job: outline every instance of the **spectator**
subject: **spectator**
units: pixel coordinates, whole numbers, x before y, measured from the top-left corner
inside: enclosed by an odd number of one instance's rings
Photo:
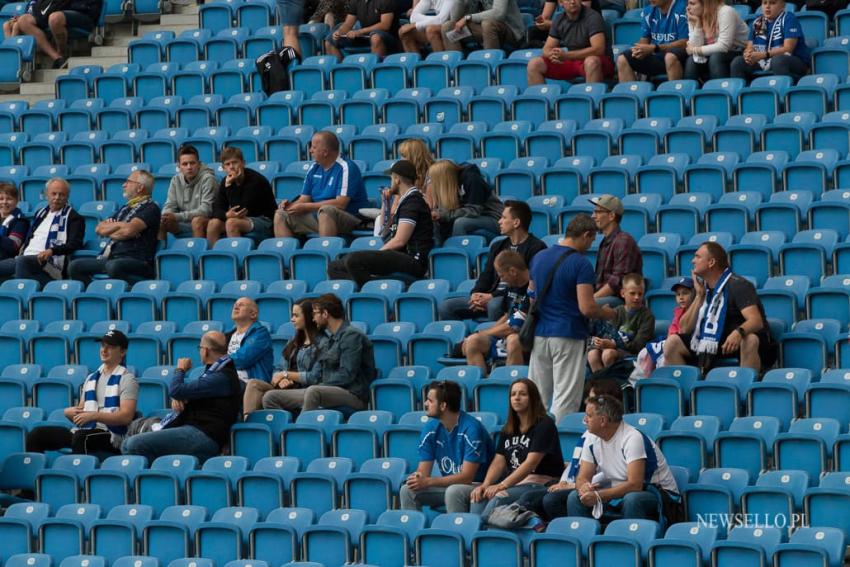
[[[432,218],[438,225],[440,243],[450,236],[461,236],[479,233],[489,239],[497,235],[499,231],[499,221],[504,205],[484,178],[476,165],[472,164],[457,165],[450,160],[441,160],[434,163],[429,170],[430,183],[428,190],[427,197],[432,207]]]
[[[247,297],[241,297],[234,303],[231,316],[235,327],[226,334],[227,342],[227,354],[235,365],[239,379],[246,383],[252,379],[270,382],[273,368],[273,353],[270,333],[264,325],[258,321],[259,313],[257,303]]]
[[[497,320],[505,311],[505,290],[496,272],[494,259],[502,252],[508,250],[518,252],[528,267],[535,254],[547,247],[544,242],[528,232],[532,219],[531,208],[523,201],[509,200],[504,203],[504,208],[498,223],[500,233],[507,238],[492,241],[484,270],[480,273],[469,298],[462,297],[446,299],[440,306],[440,318],[444,320],[458,320],[486,315],[488,320]]]
[[[277,391],[303,387],[306,381],[306,374],[318,366],[318,356],[324,342],[325,335],[320,332],[313,318],[313,300],[303,299],[293,305],[291,319],[296,334],[285,346],[282,354],[284,370],[273,374],[270,382],[253,379],[247,383],[244,399],[243,410],[246,415],[261,408],[274,406],[273,401],[277,396]]]
[[[230,428],[238,420],[241,404],[241,386],[234,363],[226,354],[226,338],[221,332],[210,331],[201,338],[199,349],[201,360],[205,367],[204,372],[196,379],[186,381],[186,374],[192,367],[191,358],[180,358],[170,384],[171,412],[160,423],[160,429],[130,436],[124,440],[121,451],[125,454],[144,455],[150,463],[162,455],[185,454],[195,456],[201,462],[220,454],[229,441]]]
[[[344,0],[320,0],[317,4],[315,10],[309,19],[309,23],[324,23],[332,28],[345,19],[346,15],[346,6],[347,2]]]
[[[434,160],[429,148],[421,139],[411,138],[404,141],[399,145],[398,154],[401,159],[409,161],[414,165],[417,177],[414,185],[422,191],[426,191],[430,181],[428,172]],[[374,231],[374,236],[381,236],[389,227],[390,217],[386,211],[392,211],[398,200],[398,195],[391,195],[391,190],[384,188],[381,195],[381,207],[379,215],[375,220]],[[427,201],[427,194],[425,195]]]
[[[216,194],[210,218],[196,217],[193,221],[193,231],[205,232],[211,247],[225,233],[227,237],[246,237],[261,240],[271,235],[272,220],[277,206],[273,190],[268,180],[261,174],[245,166],[243,154],[239,148],[226,147],[222,150],[220,158],[226,177],[221,183]]]
[[[655,319],[653,313],[644,303],[645,283],[642,274],[631,273],[623,277],[622,282],[621,295],[626,303],[615,309],[614,319],[597,327],[606,327],[603,332],[592,337],[587,356],[588,365],[593,373],[609,367],[626,357],[637,355],[654,335]]]
[[[731,62],[742,53],[748,37],[748,28],[734,8],[725,4],[720,0],[688,0],[687,13],[689,32],[689,38],[687,48],[688,57],[685,70],[685,78],[695,80],[717,79],[729,77]]]
[[[442,46],[447,50],[462,51],[461,43],[455,34],[463,34],[465,27],[468,33],[462,37],[470,36],[485,49],[506,49],[508,44],[517,45],[525,38],[525,26],[517,0],[479,0],[469,3],[459,0],[454,5],[450,19],[442,25]],[[432,42],[432,47],[436,48]]]
[[[514,381],[511,385],[507,420],[500,434],[495,456],[488,469],[483,483],[475,487],[470,496],[472,504],[470,512],[481,514],[485,523],[495,507],[512,503],[528,492],[539,489],[561,476],[563,469],[563,458],[555,422],[547,414],[538,390],[534,383],[525,377]]]
[[[667,74],[668,80],[678,80],[682,78],[682,70],[687,57],[685,50],[688,39],[688,20],[685,12],[686,0],[650,0],[641,13],[641,37],[639,41],[621,54],[617,59],[618,77],[620,82],[636,80],[635,72],[651,77]]]
[[[12,25],[12,31],[22,35],[29,35],[34,37],[37,46],[52,62],[51,69],[61,69],[67,67],[67,59],[70,54],[68,47],[69,29],[80,29],[91,32],[99,21],[103,0],[71,0],[59,3],[49,0],[37,0],[29,5],[27,12],[18,17]]]
[[[6,183],[0,183],[0,261],[15,257],[18,253],[23,242],[28,233],[30,224],[18,207],[19,192],[13,185]]]
[[[157,234],[160,224],[160,208],[151,198],[154,181],[154,176],[143,170],[133,171],[123,185],[123,195],[128,202],[109,218],[99,223],[95,230],[97,236],[109,240],[98,258],[80,258],[72,261],[68,270],[70,277],[88,285],[96,274],[107,274],[110,278],[126,280],[130,285],[155,277],[154,260],[158,243]]]
[[[414,7],[411,14],[409,23],[402,25],[399,29],[399,37],[405,52],[419,53],[424,46],[430,44],[434,50],[443,51],[441,31],[443,24],[449,21],[455,2],[460,0],[419,0]],[[439,38],[439,43],[435,46],[430,38]]]
[[[469,511],[473,483],[482,481],[493,456],[492,440],[486,429],[476,418],[461,410],[461,387],[453,381],[431,381],[428,386],[428,392],[424,404],[425,412],[429,418],[422,431],[418,450],[419,464],[416,471],[409,476],[399,492],[401,509],[419,509],[423,506],[439,507],[444,505],[448,513],[461,513]],[[435,465],[439,472],[439,476],[431,476]]]
[[[347,8],[347,14],[345,20],[325,38],[325,53],[342,59],[342,50],[350,48],[362,48],[369,47],[372,53],[382,58],[389,54],[399,51],[397,8],[395,0],[349,0]],[[360,28],[354,28],[359,22]]]
[[[540,14],[534,18],[534,23],[533,27],[529,27],[527,32],[528,46],[534,48],[542,48],[549,34],[551,27],[553,16],[558,6],[558,0],[545,0]],[[596,0],[582,0],[582,5],[601,13],[600,1]],[[614,9],[618,11],[621,17],[625,10],[622,0],[618,0],[621,4],[614,4],[611,2],[607,2],[606,9]]]
[[[754,369],[758,372],[773,365],[777,357],[777,345],[773,340],[763,306],[753,285],[745,278],[732,273],[725,249],[715,242],[706,242],[696,251],[692,262],[695,299],[680,320],[680,334],[668,336],[664,346],[665,362],[671,365],[696,364],[705,372],[715,364],[718,355],[738,357],[740,366]]]
[[[544,84],[546,78],[565,80],[571,80],[581,76],[588,82],[602,82],[605,77],[613,77],[614,69],[609,48],[606,43],[604,22],[599,12],[583,6],[579,0],[559,0],[564,11],[552,21],[548,37],[544,46],[542,56],[531,59],[528,64],[528,85]]]
[[[118,330],[110,330],[99,340],[101,344],[99,352],[101,365],[85,379],[82,386],[79,404],[64,409],[64,416],[75,425],[72,429],[61,426],[47,426],[35,428],[27,436],[25,449],[29,452],[57,451],[69,447],[72,453],[100,455],[118,454],[128,426],[135,416],[139,388],[136,376],[122,365],[128,348],[128,338]]]
[[[205,222],[211,215],[216,195],[217,183],[216,176],[212,169],[201,163],[197,149],[190,145],[184,145],[178,151],[178,166],[180,171],[171,180],[162,213],[159,235],[160,240],[165,240],[168,232],[179,238],[193,237],[202,238],[206,237]]]
[[[344,307],[339,298],[332,294],[325,294],[314,300],[312,315],[316,325],[325,338],[319,349],[317,362],[307,372],[291,373],[288,380],[293,383],[281,389],[270,391],[263,399],[263,404],[266,409],[307,410],[341,407],[354,410],[366,409],[370,391],[370,385],[376,376],[374,350],[371,342],[365,334],[345,320]]]
[[[479,366],[486,375],[488,369],[486,359],[490,358],[493,362],[504,358],[507,365],[524,365],[526,361],[522,345],[517,334],[526,318],[530,303],[527,293],[529,278],[528,268],[521,254],[510,250],[506,250],[498,254],[494,264],[499,279],[507,285],[506,295],[510,302],[507,313],[496,321],[494,325],[469,336],[464,340],[462,349],[468,364]]]
[[[380,250],[368,250],[353,252],[338,260],[332,261],[328,267],[328,277],[332,279],[353,279],[359,287],[371,280],[395,273],[407,274],[420,279],[428,272],[428,256],[434,244],[431,216],[428,206],[419,189],[413,186],[417,171],[411,161],[401,160],[394,163],[390,170],[384,172],[391,176],[390,194],[400,196],[393,211],[389,226],[382,235],[384,243]]]
[[[587,433],[583,433],[576,444],[570,460],[564,463],[564,470],[558,482],[545,487],[526,492],[518,501],[520,505],[535,512],[545,523],[540,527],[545,529],[545,524],[558,517],[563,517],[567,515],[567,500],[571,492],[575,487],[575,482],[579,469],[581,453]],[[587,397],[591,399],[604,394],[612,396],[622,402],[622,390],[619,384],[613,379],[599,378],[587,382]],[[543,531],[536,527],[537,531]]]
[[[340,234],[349,234],[363,225],[365,219],[359,215],[359,210],[369,205],[360,170],[355,163],[340,156],[339,139],[331,132],[321,131],[313,135],[309,151],[315,162],[307,173],[302,192],[294,201],[282,200],[275,214],[274,227],[275,237],[305,236],[317,232],[322,236],[336,236]]]
[[[582,254],[589,249],[595,238],[596,226],[592,218],[580,213],[568,223],[565,238],[556,245],[538,253],[532,261],[529,291],[534,301],[540,301],[533,348],[530,359],[529,376],[538,388],[545,403],[557,420],[569,413],[577,411],[580,405],[584,378],[584,352],[588,331],[587,318],[613,318],[613,310],[605,306],[599,306],[593,299],[593,268]],[[548,280],[552,282],[548,290],[543,290]],[[542,289],[545,296],[541,300],[538,296]]]
[[[810,51],[806,43],[803,29],[794,13],[785,11],[785,0],[762,0],[762,14],[753,21],[748,41],[742,55],[735,58],[731,64],[731,76],[749,80],[755,72],[761,71],[776,75],[790,75],[794,82],[807,73],[810,62]]]
[[[45,194],[48,204],[36,212],[27,235],[19,248],[20,255],[0,260],[0,280],[12,277],[37,280],[42,286],[55,279],[62,279],[66,274],[66,257],[83,247],[85,228],[84,219],[68,204],[69,186],[65,180],[57,177],[49,180],[46,184]]]
[[[595,270],[596,278],[594,297],[598,302],[613,306],[622,305],[620,294],[622,277],[629,273],[642,273],[642,255],[633,237],[628,233],[619,229],[624,210],[620,199],[612,195],[602,195],[589,200],[595,206],[593,217],[599,231],[604,237],[599,246]]]
[[[601,395],[587,400],[584,422],[587,428],[575,490],[568,495],[567,510],[569,516],[600,517],[603,510],[597,512],[596,505],[607,511],[619,511],[624,518],[658,519],[658,510],[660,503],[657,496],[645,488],[650,484],[674,498],[678,498],[678,488],[664,457],[654,442],[638,430],[622,421],[623,405],[615,398],[608,395]],[[599,472],[604,476],[604,480],[593,482]]]
[[[663,346],[666,338],[680,332],[680,322],[682,317],[694,300],[694,280],[690,277],[682,277],[670,287],[675,296],[676,307],[674,307],[672,320],[667,332],[666,336],[647,344],[640,352],[635,363],[636,370],[630,378],[635,380],[650,376],[656,367],[661,367],[665,365]]]
[[[283,28],[283,45],[292,47],[300,57],[301,53],[299,38],[299,26],[304,23],[304,16],[305,0],[277,0],[277,19],[279,23]]]

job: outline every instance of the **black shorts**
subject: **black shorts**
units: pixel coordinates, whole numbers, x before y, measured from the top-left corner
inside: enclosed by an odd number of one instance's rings
[[[676,48],[666,52],[654,53],[647,57],[639,59],[634,58],[631,53],[631,49],[624,50],[622,54],[627,60],[631,68],[636,72],[650,76],[662,75],[666,74],[666,66],[664,61],[666,53],[674,54],[679,60],[683,68],[688,55],[684,49]]]
[[[90,32],[94,29],[95,24],[89,16],[81,12],[72,10],[63,10],[66,21],[66,26],[69,33],[75,29],[81,29]],[[39,28],[45,31],[49,32],[49,25],[48,23],[49,15],[41,15],[36,9],[33,14]]]
[[[776,363],[778,356],[778,345],[767,332],[759,332],[755,335],[759,338],[759,354],[762,370],[769,369]],[[691,349],[690,345],[692,334],[680,333],[678,335],[683,342],[689,354],[685,358],[686,365],[701,366],[699,363],[699,358]],[[707,366],[702,371],[708,371],[715,365],[718,360],[725,358],[721,353],[712,357]],[[723,345],[728,335],[721,337],[719,344]],[[730,358],[739,358],[738,354],[727,357]]]

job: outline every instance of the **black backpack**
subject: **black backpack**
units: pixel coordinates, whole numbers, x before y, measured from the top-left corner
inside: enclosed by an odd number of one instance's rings
[[[268,95],[281,91],[290,90],[290,82],[288,72],[288,68],[292,61],[300,60],[297,53],[292,47],[285,46],[279,50],[273,50],[259,57],[256,61],[256,66],[261,78],[263,91]]]

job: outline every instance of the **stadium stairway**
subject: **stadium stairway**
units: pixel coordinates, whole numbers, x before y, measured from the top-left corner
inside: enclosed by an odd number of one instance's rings
[[[198,5],[193,3],[188,6],[173,4],[173,13],[161,15],[159,23],[138,24],[136,36],[132,34],[133,26],[130,21],[114,24],[108,24],[106,37],[102,46],[92,46],[90,56],[71,56],[67,69],[57,70],[49,69],[49,64],[41,58],[42,64],[34,73],[31,81],[21,83],[19,93],[0,94],[0,102],[16,100],[25,100],[31,104],[39,100],[54,98],[55,94],[54,82],[57,77],[68,73],[68,69],[82,65],[101,65],[104,69],[114,64],[126,63],[128,59],[128,43],[150,31],[174,31],[177,35],[186,30],[198,27]]]

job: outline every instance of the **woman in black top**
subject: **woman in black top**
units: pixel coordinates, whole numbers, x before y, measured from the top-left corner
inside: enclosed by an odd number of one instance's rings
[[[313,302],[309,299],[304,299],[295,303],[292,308],[291,321],[296,330],[295,336],[285,345],[282,355],[283,362],[282,366],[284,370],[274,373],[270,383],[260,380],[253,379],[248,382],[245,391],[243,403],[243,411],[245,415],[264,407],[263,400],[267,397],[273,397],[276,390],[282,390],[301,386],[300,375],[311,369],[318,359],[318,351],[320,347],[320,333],[313,319]]]
[[[485,523],[494,508],[514,502],[527,492],[539,489],[559,478],[563,470],[564,464],[555,422],[547,414],[537,387],[532,381],[523,377],[511,383],[508,419],[500,434],[495,456],[489,467],[484,481],[471,492],[471,512],[481,514]]]

